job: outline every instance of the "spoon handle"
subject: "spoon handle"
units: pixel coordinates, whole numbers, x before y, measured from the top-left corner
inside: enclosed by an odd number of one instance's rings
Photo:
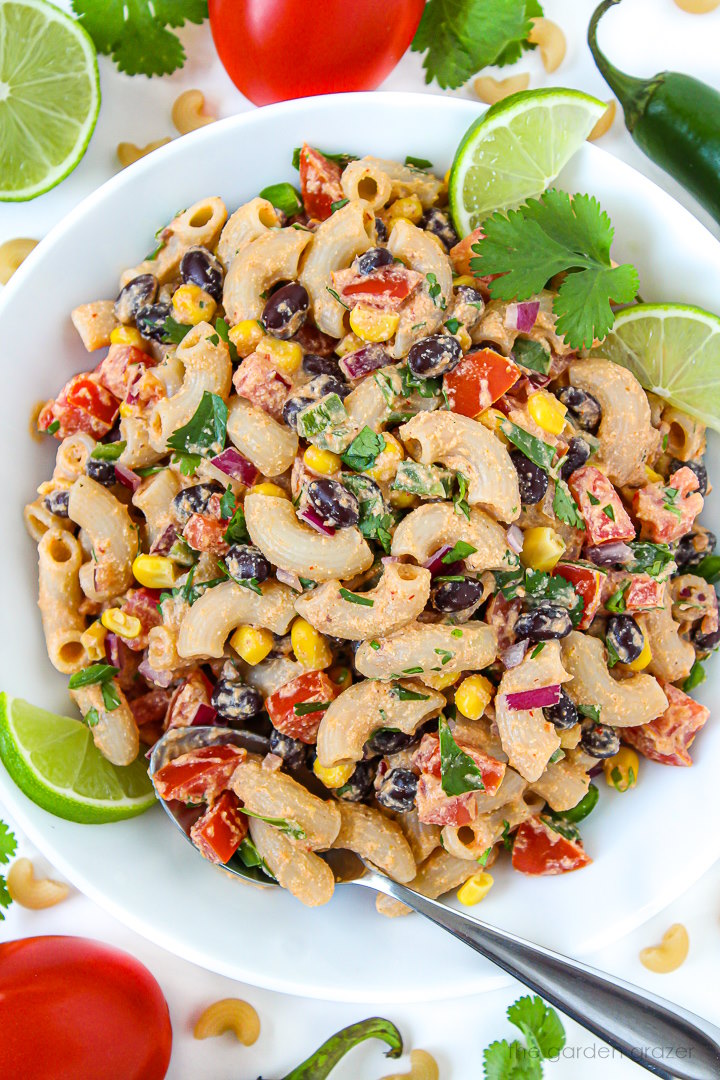
[[[449,932],[559,1008],[563,1012],[648,1071],[665,1080],[717,1080],[720,1075],[720,1029],[689,1011],[624,981],[610,977],[595,969],[468,916],[442,903],[423,896],[375,872],[370,872],[357,882],[395,898]]]

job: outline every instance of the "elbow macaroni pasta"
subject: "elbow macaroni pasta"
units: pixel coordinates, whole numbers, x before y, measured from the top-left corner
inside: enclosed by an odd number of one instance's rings
[[[96,601],[104,601],[127,589],[133,582],[132,563],[138,549],[138,532],[125,506],[109,491],[88,476],[79,476],[70,490],[68,509],[69,518],[88,536],[91,547],[91,559],[82,565],[79,572],[80,585],[86,596]]]
[[[331,336],[340,337],[344,334],[346,309],[329,291],[333,283],[332,273],[345,267],[357,256],[368,250],[372,246],[375,233],[374,218],[370,205],[362,200],[351,200],[318,227],[305,254],[299,280],[306,289],[312,303],[317,327]]]
[[[295,605],[297,612],[323,633],[342,638],[360,641],[388,635],[413,621],[426,606],[430,590],[430,573],[421,567],[400,563],[388,565],[378,585],[362,595],[372,600],[372,606],[358,606],[343,599],[340,583],[331,580],[298,599]]]
[[[193,1033],[196,1039],[215,1037],[231,1031],[239,1042],[246,1046],[254,1045],[260,1035],[260,1019],[254,1007],[244,1000],[235,998],[226,998],[213,1003],[204,1010],[194,1026]]]

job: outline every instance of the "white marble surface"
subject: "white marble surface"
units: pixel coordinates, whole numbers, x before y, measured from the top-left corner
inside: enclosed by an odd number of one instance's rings
[[[170,1007],[175,1034],[169,1080],[249,1080],[261,1072],[267,1077],[284,1075],[335,1030],[368,1014],[364,1007],[306,1000],[259,990],[204,971],[168,954],[123,926],[75,891],[66,903],[44,912],[30,912],[13,905],[0,929],[0,941],[38,934],[60,933],[93,936],[126,949],[147,965],[159,980]],[[0,204],[0,242],[15,236],[42,237],[63,215],[116,170],[115,145],[124,139],[141,144],[174,133],[170,118],[171,103],[184,88],[201,87],[212,110],[222,117],[253,107],[233,87],[216,58],[207,25],[182,32],[189,56],[185,69],[163,80],[122,77],[108,61],[101,59],[103,103],[98,125],[86,157],[75,172],[55,190],[28,204]],[[614,946],[588,958],[590,963],[665,996],[720,1024],[717,972],[720,959],[720,866],[716,866],[669,908]],[[600,40],[612,60],[632,74],[648,75],[664,69],[684,70],[719,87],[720,11],[699,18],[682,13],[671,0],[628,0],[605,17]],[[517,985],[460,1001],[407,1006],[375,1004],[374,1012],[396,1021],[409,1045],[429,1049],[439,1062],[442,1080],[476,1080],[482,1073],[482,1049],[496,1038],[515,1036],[503,1011],[523,990]],[[607,99],[611,95],[593,65],[585,41],[585,28],[594,4],[591,0],[545,0],[545,13],[563,26],[569,41],[564,64],[551,76],[544,75],[539,56],[530,53],[516,68],[531,71],[532,86],[561,85],[577,87]],[[600,1080],[649,1075],[567,1021],[568,1045],[560,1062],[546,1065],[546,1076],[563,1080]],[[208,1003],[224,996],[240,996],[252,1002],[262,1018],[261,1039],[251,1048],[242,1047],[229,1036],[197,1043],[192,1036],[193,1021]],[[633,145],[618,116],[603,145],[659,183],[720,236],[720,229],[691,198]],[[691,944],[688,960],[677,972],[663,976],[650,974],[637,960],[639,949],[655,942],[674,921],[687,925]],[[378,1044],[364,1044],[332,1074],[339,1080],[373,1080],[408,1063],[391,1064],[382,1058]],[[423,84],[419,57],[407,55],[383,85],[383,89],[440,92]],[[337,956],[338,969],[351,967],[355,950],[372,948],[372,942],[355,942],[349,932],[347,955]],[[33,856],[39,875],[52,870],[18,831],[20,854]],[[587,919],[603,919],[601,896]],[[428,958],[429,970],[443,961],[440,954]],[[562,919],[562,911],[551,910],[547,918]],[[715,822],[698,822],[698,828],[716,828]],[[247,932],[240,922],[228,932]],[[667,874],[675,872],[668,852]],[[15,825],[0,805],[0,816]],[[316,947],[322,949],[321,922]],[[292,934],[292,926],[277,931]]]

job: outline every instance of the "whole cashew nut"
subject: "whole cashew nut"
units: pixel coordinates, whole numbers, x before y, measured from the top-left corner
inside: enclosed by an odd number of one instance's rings
[[[528,89],[530,79],[530,73],[520,73],[501,80],[497,80],[491,76],[478,76],[473,83],[474,92],[481,100],[491,105],[517,92]]]
[[[676,5],[682,10],[688,13],[695,14],[701,14],[708,13],[716,9],[720,4],[720,0],[675,0]]]
[[[172,119],[173,123],[180,134],[185,134],[216,121],[217,117],[204,114],[203,110],[205,103],[204,93],[197,89],[191,89],[180,94],[173,104],[172,111]]]
[[[213,1003],[204,1010],[195,1025],[193,1035],[197,1039],[220,1036],[227,1031],[232,1031],[239,1042],[249,1047],[257,1041],[260,1031],[260,1019],[254,1007],[244,1000],[232,998],[226,998]]]
[[[30,238],[14,238],[0,245],[0,284],[6,284],[22,263],[38,243],[38,241]]]
[[[413,1050],[410,1055],[411,1067],[409,1072],[400,1074],[392,1074],[381,1079],[383,1080],[439,1080],[439,1069],[435,1060],[427,1051],[421,1050]]]
[[[21,906],[33,910],[45,909],[55,905],[66,899],[69,893],[69,885],[48,878],[42,879],[35,878],[33,863],[27,858],[18,858],[11,866],[7,876],[7,888],[12,899]]]
[[[680,967],[686,959],[689,951],[689,938],[686,928],[681,924],[674,924],[665,933],[660,944],[641,950],[639,957],[642,964],[650,970],[656,973],[669,973]]]
[[[528,38],[529,43],[538,45],[545,71],[549,73],[555,71],[563,61],[566,53],[566,38],[561,28],[551,20],[544,18],[536,18],[532,20],[533,26]]]
[[[123,169],[160,147],[172,141],[169,136],[149,143],[143,147],[139,147],[133,143],[127,142],[122,142],[117,145],[117,156]]]
[[[594,141],[598,139],[608,131],[612,125],[614,121],[616,113],[616,103],[614,98],[607,103],[607,109],[598,120],[587,137],[587,141]],[[716,1],[720,4],[720,0]]]

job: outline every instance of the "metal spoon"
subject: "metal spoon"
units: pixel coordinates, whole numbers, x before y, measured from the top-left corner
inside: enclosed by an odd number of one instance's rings
[[[420,894],[380,873],[352,852],[338,849],[322,853],[334,872],[337,884],[351,884],[383,893],[407,905],[474,949],[564,1012],[588,1030],[650,1072],[664,1080],[717,1080],[720,1075],[720,1029],[693,1013],[620,979],[612,978],[595,969],[488,924]],[[171,729],[156,745],[150,759],[151,776],[167,761],[193,748],[230,741],[252,752],[267,752],[268,740],[252,733],[218,728]],[[254,883],[272,887],[277,884],[258,868],[247,868],[235,857],[223,868]],[[189,841],[187,830],[177,812],[177,807],[160,800],[167,813]],[[674,1057],[665,1058],[669,1049]]]

